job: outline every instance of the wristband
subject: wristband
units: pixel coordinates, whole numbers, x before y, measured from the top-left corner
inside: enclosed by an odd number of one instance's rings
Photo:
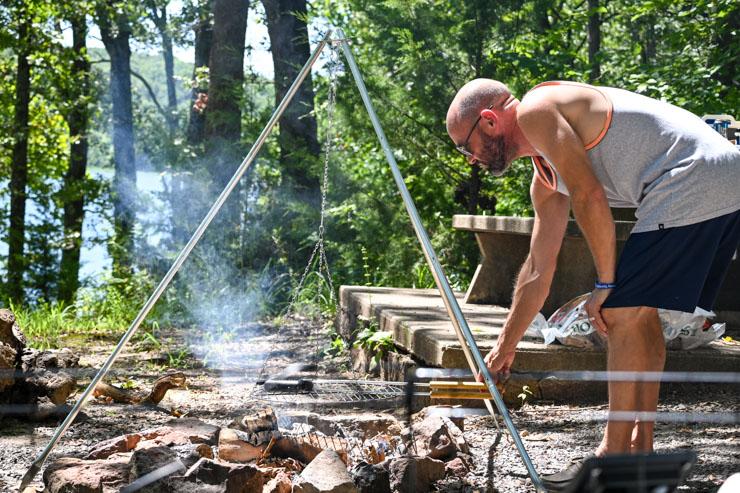
[[[605,283],[595,282],[595,287],[598,289],[611,289],[615,288],[616,284],[614,283]]]

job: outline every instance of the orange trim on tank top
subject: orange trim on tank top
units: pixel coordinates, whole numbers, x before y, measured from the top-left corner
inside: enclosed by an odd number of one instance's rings
[[[530,90],[530,92],[540,87],[555,85],[570,85],[579,87],[583,87],[595,90],[605,98],[609,104],[609,108],[607,114],[605,124],[600,133],[594,141],[585,146],[585,150],[589,150],[596,146],[603,138],[607,132],[611,122],[613,110],[613,103],[608,95],[597,87],[582,83],[567,81],[549,81],[539,84]]]
[[[564,81],[550,81],[539,84],[530,90],[531,91],[543,86],[554,85],[571,85],[593,89],[600,93],[609,103],[609,107],[604,127],[594,141],[584,146],[585,150],[593,149],[603,138],[607,132],[611,122],[613,111],[613,104],[609,96],[597,87],[576,82]],[[542,156],[532,156],[532,160],[537,172],[538,179],[550,190],[557,190],[557,175],[551,165]]]
[[[532,161],[536,168],[538,179],[549,189],[554,191],[557,190],[557,176],[549,164],[540,156],[532,156]]]

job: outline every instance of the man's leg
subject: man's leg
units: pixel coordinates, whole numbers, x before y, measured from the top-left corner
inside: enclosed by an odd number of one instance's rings
[[[665,363],[665,344],[656,308],[648,307],[603,308],[602,313],[608,328],[608,357],[607,370],[612,371],[635,371],[658,372],[662,371]],[[631,452],[633,444],[636,451],[652,451],[653,420],[649,419],[637,421],[633,420],[609,420],[603,440],[595,453],[600,456],[608,454]],[[657,409],[660,382],[609,381],[609,408],[611,412],[633,413],[637,411],[654,413]],[[636,432],[633,440],[633,428]]]

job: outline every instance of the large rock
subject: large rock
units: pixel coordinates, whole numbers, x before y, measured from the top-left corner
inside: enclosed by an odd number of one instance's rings
[[[178,461],[176,453],[167,446],[159,446],[135,451],[131,456],[130,465],[129,481],[133,482],[148,474],[161,469],[166,466]],[[185,467],[179,466],[183,469]]]
[[[445,472],[446,476],[464,477],[469,472],[470,468],[466,462],[461,457],[457,457],[450,461],[445,464]]]
[[[0,392],[2,392],[6,389],[11,387],[15,382],[15,371],[18,353],[16,349],[10,345],[1,341],[0,342]]]
[[[246,433],[224,427],[219,433],[218,446],[218,456],[220,460],[230,462],[243,463],[255,460],[261,457],[266,447],[266,443],[256,446],[249,442]]]
[[[88,460],[100,460],[105,459],[116,453],[125,453],[133,450],[144,437],[139,433],[133,433],[120,436],[101,442],[93,446],[93,447],[85,458]]]
[[[203,422],[196,418],[181,418],[167,421],[164,426],[170,428],[171,432],[161,437],[160,440],[169,440],[173,444],[186,443],[200,444],[202,443],[212,445],[216,445],[220,427]]]
[[[39,397],[46,396],[55,404],[59,405],[65,402],[67,398],[74,390],[77,381],[75,369],[79,368],[79,357],[67,349],[41,351],[29,348],[23,350],[21,368],[24,375],[22,386],[28,397],[34,396]]]
[[[119,436],[94,445],[85,458],[89,460],[96,460],[105,459],[116,454],[162,447],[168,448],[176,458],[180,460],[185,467],[190,467],[202,458],[214,458],[213,448],[218,434],[219,428],[193,418],[183,418],[170,421],[164,426],[126,435]]]
[[[389,472],[380,464],[372,464],[362,461],[352,467],[350,471],[351,477],[361,493],[391,493]]]
[[[413,429],[418,455],[426,455],[433,459],[445,461],[451,460],[459,456],[467,456],[470,452],[469,447],[465,439],[463,434],[459,429],[449,418],[440,416],[429,416],[423,420],[420,424],[415,425]]]
[[[390,483],[392,491],[396,493],[424,493],[430,491],[432,483],[445,477],[445,466],[444,462],[427,457],[411,456],[405,456],[403,457],[389,459],[386,463],[390,478]]]
[[[16,350],[20,350],[27,345],[27,341],[16,321],[15,313],[8,309],[0,309],[0,342],[13,345]]]
[[[337,453],[332,450],[324,450],[303,470],[301,474],[294,483],[293,493],[359,493],[353,482],[351,477],[344,463]]]
[[[265,483],[265,478],[261,470],[251,465],[236,465],[216,462],[205,458],[200,460],[189,469],[184,476],[168,478],[166,491],[173,493],[195,493],[210,492],[226,493],[261,492]]]
[[[10,310],[6,309],[0,309],[0,393],[11,387],[15,382],[14,372],[19,365],[20,361],[20,357],[27,342],[16,322],[14,313]]]
[[[106,460],[89,461],[75,458],[62,458],[53,462],[44,470],[43,479],[46,489],[50,493],[111,493],[116,492],[123,486],[128,484],[130,467],[128,455],[120,455]]]

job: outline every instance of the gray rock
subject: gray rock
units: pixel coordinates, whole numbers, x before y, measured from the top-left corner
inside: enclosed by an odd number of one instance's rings
[[[431,458],[445,461],[450,460],[458,456],[458,454],[469,454],[469,446],[465,440],[464,435],[454,423],[449,418],[438,416],[429,416],[423,420],[420,424],[414,426],[413,430],[417,448],[419,455],[427,455]]]
[[[13,332],[13,325],[15,324],[16,320],[15,314],[9,309],[0,309],[0,342],[8,343],[12,340],[15,341],[16,339]]]
[[[184,477],[174,477],[168,479],[165,491],[168,493],[227,493],[227,486],[224,484],[212,485],[204,484],[200,482],[194,481]]]
[[[0,342],[0,392],[3,392],[7,388],[11,387],[15,382],[15,377],[14,375],[18,353],[16,348],[4,342]]]
[[[152,472],[160,469],[178,460],[176,453],[166,446],[159,446],[139,450],[135,450],[131,457],[129,481],[133,482],[142,477]]]
[[[327,449],[318,454],[314,460],[306,467],[294,483],[293,493],[359,493],[344,463],[335,451]]]
[[[175,493],[198,492],[204,491],[211,492],[237,493],[246,492],[261,492],[265,482],[265,478],[261,470],[251,465],[234,465],[226,463],[220,463],[210,459],[202,458],[188,470],[184,476],[171,478],[167,482],[167,491]],[[197,489],[191,487],[192,484],[205,487]]]
[[[389,472],[380,464],[372,464],[362,461],[351,467],[350,474],[355,484],[361,493],[391,493]]]
[[[40,351],[30,348],[25,348],[21,357],[21,369],[25,379],[17,385],[21,387],[20,393],[25,394],[25,403],[34,403],[38,397],[46,396],[56,405],[62,404],[73,391],[77,381],[75,369],[79,368],[79,358],[68,349]]]
[[[393,492],[400,493],[424,493],[430,491],[432,483],[445,477],[445,466],[444,462],[427,457],[411,456],[395,458],[386,461],[390,477],[390,485]]]

